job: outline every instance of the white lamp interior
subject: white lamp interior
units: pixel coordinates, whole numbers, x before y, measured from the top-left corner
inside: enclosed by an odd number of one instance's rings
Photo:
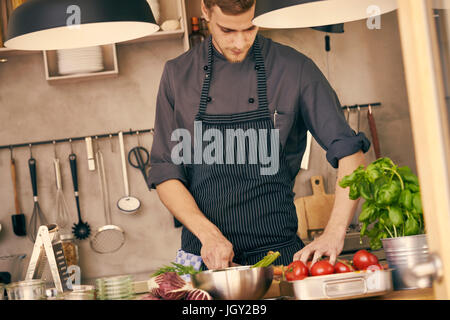
[[[375,15],[380,15],[397,9],[397,0],[324,0],[298,5],[288,7],[276,10],[262,15],[254,19],[254,24],[261,27],[270,28],[302,28],[322,26],[342,23],[370,18]]]
[[[109,22],[85,24],[68,27],[62,27],[44,30],[23,35],[9,40],[4,43],[7,48],[25,50],[46,50],[69,49],[87,47],[98,45],[103,45],[141,38],[149,35],[159,30],[159,26],[149,23],[128,21],[130,22]]]

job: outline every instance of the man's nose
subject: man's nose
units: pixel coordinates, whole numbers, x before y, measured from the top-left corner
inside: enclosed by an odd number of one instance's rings
[[[244,33],[242,32],[237,32],[234,41],[234,46],[238,49],[244,49],[246,44],[246,38]]]

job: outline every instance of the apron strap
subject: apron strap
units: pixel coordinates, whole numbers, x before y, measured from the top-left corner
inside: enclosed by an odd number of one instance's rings
[[[253,45],[253,53],[255,61],[255,69],[257,72],[257,91],[258,95],[259,105],[258,109],[266,111],[270,115],[269,111],[267,93],[267,83],[264,59],[262,55],[261,50],[259,43],[258,36],[257,36]],[[208,64],[204,68],[206,73],[202,88],[199,110],[196,116],[196,121],[200,121],[202,117],[206,112],[212,76],[213,64],[213,46],[212,37],[213,36],[209,37],[208,52]]]

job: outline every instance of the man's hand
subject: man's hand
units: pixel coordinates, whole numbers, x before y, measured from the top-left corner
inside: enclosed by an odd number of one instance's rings
[[[222,236],[212,237],[207,239],[202,242],[201,256],[204,262],[208,269],[212,270],[217,269],[221,269],[226,268],[231,266],[234,255],[233,247],[231,243],[226,238]]]
[[[348,188],[344,189],[339,186],[339,181],[345,176],[350,174],[361,165],[365,165],[364,153],[360,151],[352,155],[340,159],[338,173],[335,190],[335,202],[328,222],[323,234],[294,255],[294,260],[300,260],[306,263],[309,257],[313,254],[313,259],[312,263],[315,263],[321,256],[325,255],[330,257],[330,263],[334,265],[337,257],[342,251],[347,228],[352,219],[358,204],[359,200],[353,200],[349,199],[349,192]]]
[[[163,203],[170,212],[188,229],[202,242],[201,256],[208,269],[216,269],[229,267],[234,256],[232,243],[228,241],[217,227],[212,222],[207,219],[198,207],[194,199],[191,194],[183,184],[179,180],[173,179],[163,182],[157,186],[157,191],[160,198]]]
[[[311,255],[313,255],[312,264],[313,264],[320,258],[324,255],[330,257],[329,262],[333,265],[335,264],[337,257],[341,252],[343,248],[344,244],[345,234],[345,228],[344,231],[333,231],[325,232],[312,242],[296,253],[293,260],[301,260],[305,265]]]

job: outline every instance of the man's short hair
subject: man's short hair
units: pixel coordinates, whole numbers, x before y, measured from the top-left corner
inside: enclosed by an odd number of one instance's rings
[[[209,9],[209,10],[216,5],[226,14],[233,15],[235,15],[243,13],[249,10],[254,5],[256,0],[203,0],[207,9]]]

